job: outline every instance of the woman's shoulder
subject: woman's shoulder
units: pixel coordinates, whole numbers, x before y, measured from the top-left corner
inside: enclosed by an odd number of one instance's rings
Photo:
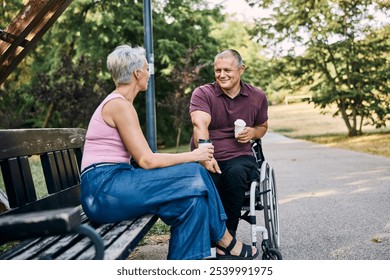
[[[114,92],[113,92],[109,94],[108,94],[104,100],[103,102],[106,103],[111,100],[114,99],[121,98],[119,99],[124,99],[126,98],[122,95],[118,93]]]
[[[128,107],[129,103],[125,98],[123,95],[116,93],[111,93],[106,97],[102,103],[103,106],[105,107],[109,106],[110,107]]]

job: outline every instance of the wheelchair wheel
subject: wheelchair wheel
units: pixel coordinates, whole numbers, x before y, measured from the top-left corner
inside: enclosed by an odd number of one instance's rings
[[[278,207],[276,187],[275,177],[274,170],[268,164],[266,172],[266,177],[263,183],[264,184],[263,189],[264,216],[265,222],[265,226],[267,230],[269,235],[269,239],[270,247],[271,248],[279,249],[280,244],[279,229],[279,224]]]

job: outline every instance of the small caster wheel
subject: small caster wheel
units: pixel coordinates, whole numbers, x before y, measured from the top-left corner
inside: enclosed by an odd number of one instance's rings
[[[264,252],[262,256],[262,260],[282,260],[282,256],[280,252],[276,249],[272,249],[272,248]]]

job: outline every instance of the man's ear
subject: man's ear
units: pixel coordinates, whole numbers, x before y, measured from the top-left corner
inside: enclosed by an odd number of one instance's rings
[[[244,64],[240,67],[240,73],[243,74],[244,70],[245,72],[246,66]]]

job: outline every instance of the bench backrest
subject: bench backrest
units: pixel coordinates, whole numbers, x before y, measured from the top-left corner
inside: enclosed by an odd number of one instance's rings
[[[14,129],[0,130],[0,162],[2,175],[10,209],[7,213],[14,213],[27,212],[76,206],[80,204],[80,178],[79,171],[81,164],[82,151],[85,139],[85,129],[77,128],[49,128],[45,129]],[[33,155],[35,160],[39,161],[43,172],[45,186],[39,186],[46,188],[48,195],[43,198],[37,198],[37,187],[32,175],[30,159]]]

